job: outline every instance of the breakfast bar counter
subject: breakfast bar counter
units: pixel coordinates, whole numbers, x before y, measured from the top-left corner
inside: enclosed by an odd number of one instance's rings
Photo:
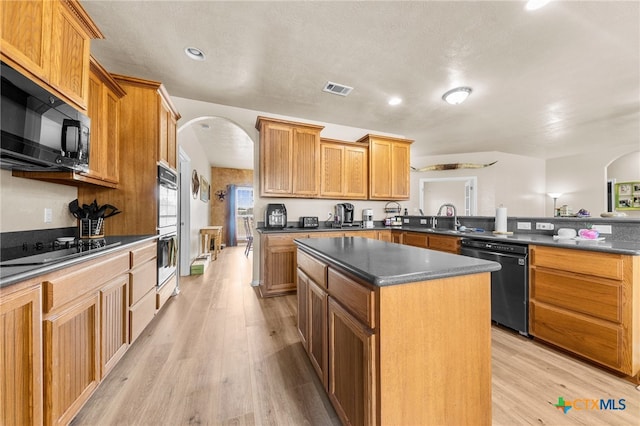
[[[491,316],[490,273],[500,269],[499,263],[359,237],[297,239],[298,329],[305,350],[343,424],[468,424],[491,425]]]

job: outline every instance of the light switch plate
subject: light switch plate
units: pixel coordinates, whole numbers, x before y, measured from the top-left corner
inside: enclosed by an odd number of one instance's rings
[[[517,222],[517,229],[520,230],[531,230],[531,222]]]
[[[426,225],[427,223],[427,219],[420,219],[420,224]]]
[[[406,224],[410,223],[410,222],[409,218],[404,218],[403,222]]]
[[[44,208],[44,223],[51,223],[52,221],[52,209],[50,208]]]

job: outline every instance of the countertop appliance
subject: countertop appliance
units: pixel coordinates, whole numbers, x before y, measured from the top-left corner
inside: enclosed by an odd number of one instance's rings
[[[373,216],[373,209],[363,209],[362,214],[363,227],[366,228],[372,228],[374,227]]]
[[[306,216],[304,217],[300,217],[299,220],[299,227],[302,228],[317,228],[319,227],[319,223],[318,218],[317,216],[309,217],[310,216]]]
[[[3,168],[26,170],[51,170],[70,169],[87,173],[89,161],[90,119],[3,62],[1,62],[0,119],[1,136],[0,143],[1,159],[0,163]]]
[[[335,223],[341,226],[353,226],[354,214],[354,205],[350,203],[341,203],[335,205],[334,223]]]
[[[522,335],[528,336],[528,316],[529,302],[528,279],[528,249],[527,245],[521,245],[505,242],[491,242],[484,240],[476,240],[464,237],[461,241],[461,255],[497,262],[502,266],[501,270],[491,273],[491,319],[497,323],[517,331]]]
[[[265,210],[265,221],[264,221],[266,228],[277,228],[281,229],[286,227],[287,223],[287,213],[286,208],[284,204],[268,204]]]

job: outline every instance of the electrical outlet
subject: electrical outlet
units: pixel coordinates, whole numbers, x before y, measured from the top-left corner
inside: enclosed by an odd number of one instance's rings
[[[403,221],[405,224],[411,223],[410,222],[409,218],[404,218]]]
[[[44,208],[44,223],[52,223],[52,209],[50,208]]]
[[[420,224],[425,225],[427,224],[427,219],[420,219]]]
[[[610,225],[593,225],[592,228],[593,230],[597,230],[600,234],[612,234],[612,226]]]
[[[536,226],[536,230],[552,230],[554,229],[554,225],[551,223],[538,223],[537,221]]]
[[[520,230],[531,230],[531,222],[517,222],[517,229]]]

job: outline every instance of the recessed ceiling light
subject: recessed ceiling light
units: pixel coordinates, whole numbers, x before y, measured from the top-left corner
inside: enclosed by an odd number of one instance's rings
[[[190,58],[197,61],[203,61],[205,60],[205,56],[203,52],[199,49],[194,47],[188,47],[186,48],[185,49],[185,54]]]
[[[472,91],[472,89],[468,87],[460,87],[449,90],[441,98],[450,104],[455,105],[459,104],[465,101]]]
[[[394,106],[398,105],[402,103],[402,99],[398,97],[393,97],[389,99],[388,102],[389,105]]]
[[[539,9],[543,7],[551,1],[552,0],[529,0],[526,4],[525,8],[526,10],[531,11]]]

